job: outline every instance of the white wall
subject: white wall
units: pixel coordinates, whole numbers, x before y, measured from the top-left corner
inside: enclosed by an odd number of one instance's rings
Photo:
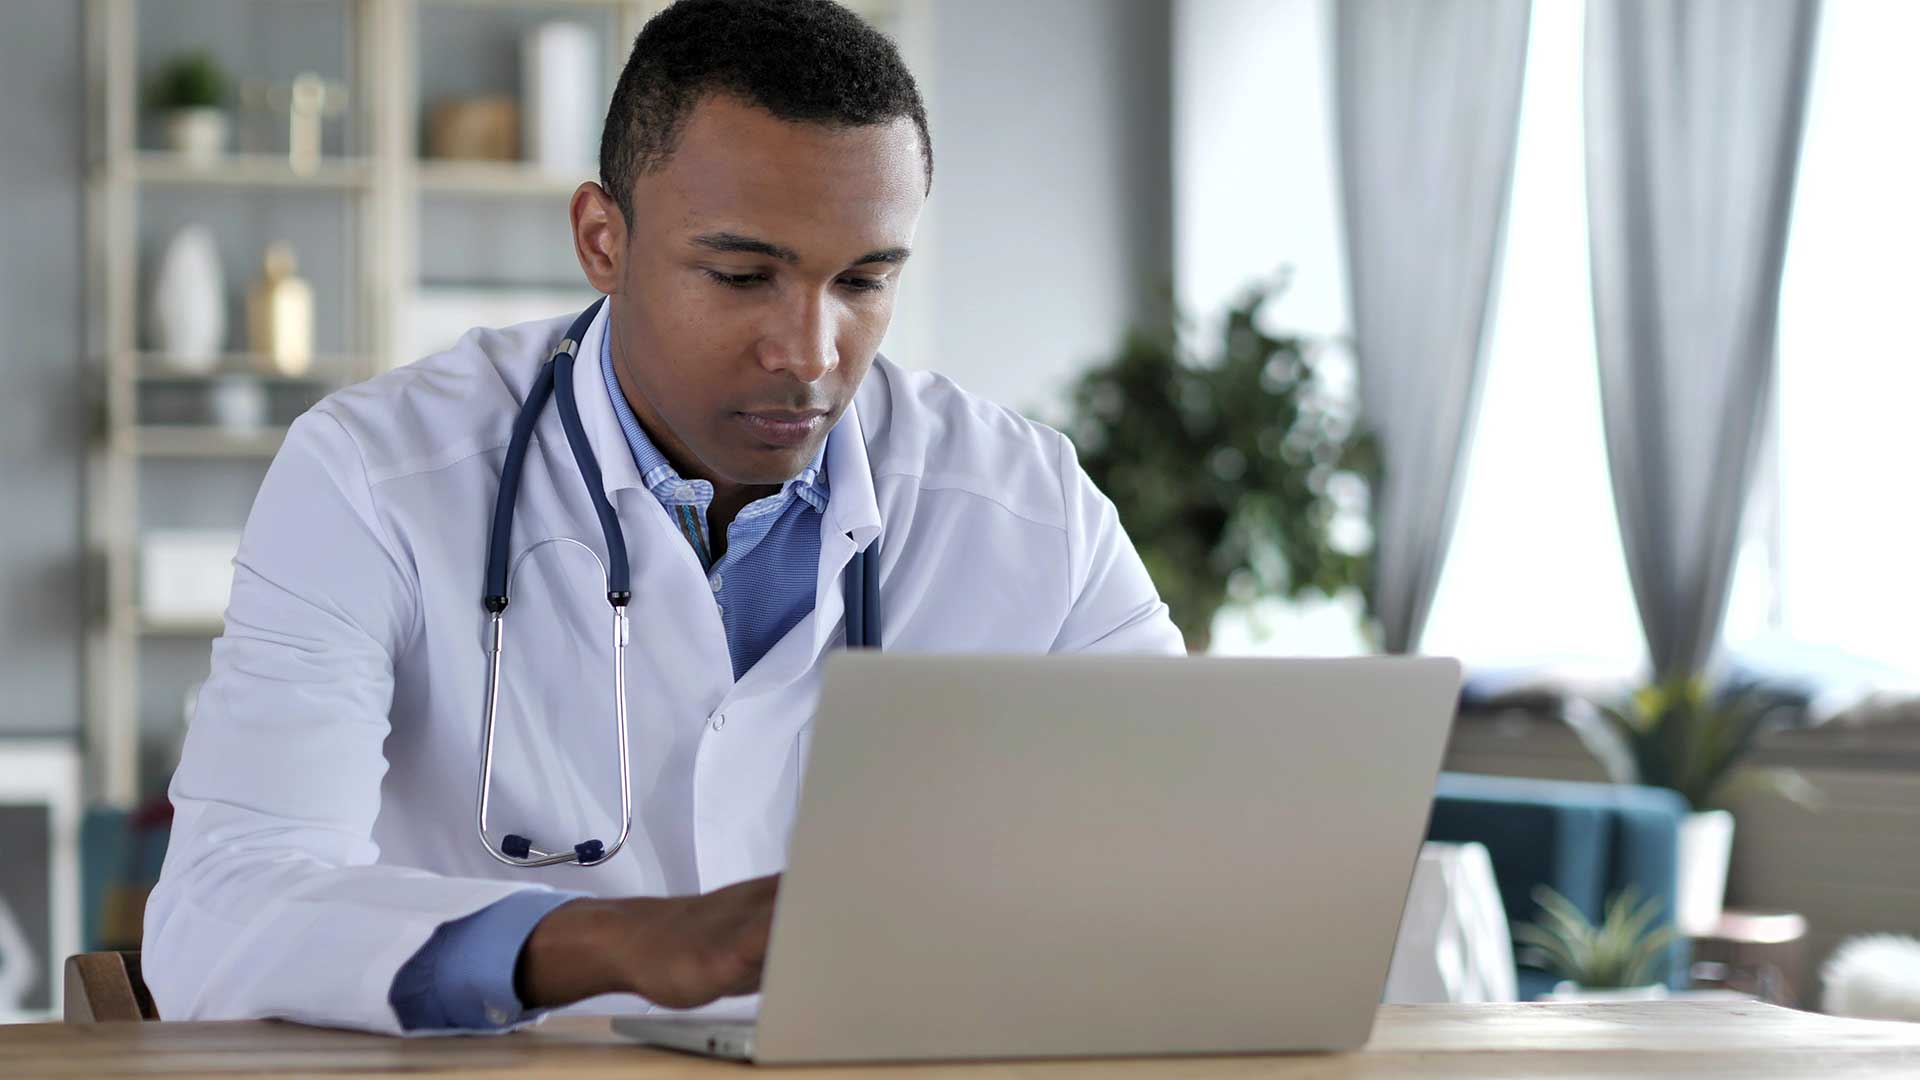
[[[0,200],[0,486],[0,689],[0,733],[76,731],[81,711],[79,655],[87,606],[82,577],[81,508],[86,419],[83,388],[89,384],[81,359],[82,265],[83,56],[80,5],[69,0],[9,0],[0,21]]]
[[[1331,102],[1330,11],[1324,0],[1176,0],[1173,10],[1173,228],[1181,308],[1198,316],[1216,313],[1248,283],[1290,265],[1291,286],[1273,313],[1288,328],[1318,336],[1345,334],[1349,328]]]
[[[1169,283],[1172,271],[1170,225],[1168,0],[970,0],[966,3],[919,1],[911,16],[924,22],[926,52],[920,57],[903,41],[928,100],[936,161],[935,182],[912,265],[887,350],[894,360],[947,373],[970,389],[1013,407],[1056,415],[1055,394],[1076,369],[1109,353]]]

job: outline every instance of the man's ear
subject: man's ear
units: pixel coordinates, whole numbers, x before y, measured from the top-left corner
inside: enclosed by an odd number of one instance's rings
[[[576,255],[587,279],[597,292],[609,295],[616,293],[622,278],[627,241],[627,226],[616,202],[599,184],[589,181],[580,185],[571,198],[569,210]]]

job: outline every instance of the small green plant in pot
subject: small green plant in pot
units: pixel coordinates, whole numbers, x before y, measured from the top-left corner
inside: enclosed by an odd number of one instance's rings
[[[1682,932],[1695,937],[1710,932],[1721,915],[1735,820],[1727,807],[1745,795],[1769,792],[1810,808],[1819,806],[1819,794],[1801,774],[1791,769],[1752,767],[1747,760],[1762,736],[1779,726],[1790,708],[1778,699],[1749,686],[1713,693],[1698,676],[1672,679],[1642,687],[1623,702],[1571,703],[1566,715],[1571,726],[1615,782],[1665,787],[1680,794],[1694,812],[1682,823],[1678,839],[1679,885],[1675,916]]]
[[[1376,443],[1358,424],[1354,407],[1330,389],[1315,348],[1301,339],[1263,330],[1259,313],[1284,287],[1278,278],[1251,286],[1226,314],[1218,341],[1197,351],[1185,344],[1177,320],[1129,333],[1118,355],[1086,372],[1071,390],[1071,414],[1061,426],[1074,443],[1082,466],[1118,509],[1119,517],[1192,652],[1205,651],[1214,615],[1226,602],[1366,592],[1372,551],[1367,506],[1382,471]]]
[[[1601,922],[1596,927],[1572,901],[1544,884],[1535,888],[1532,894],[1541,912],[1537,920],[1514,927],[1520,962],[1550,972],[1565,981],[1554,993],[1563,996],[1595,991],[1635,991],[1640,996],[1660,996],[1668,948],[1676,938],[1675,928],[1658,922],[1661,904],[1655,897],[1642,898],[1632,886],[1607,901]]]
[[[232,98],[232,79],[209,51],[198,50],[178,55],[161,67],[149,85],[148,104],[161,114],[172,150],[199,164],[212,164],[225,152],[229,126],[227,108]]]

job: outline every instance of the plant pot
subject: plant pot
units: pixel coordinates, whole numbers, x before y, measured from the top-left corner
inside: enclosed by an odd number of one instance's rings
[[[168,144],[173,151],[196,165],[209,166],[217,163],[226,151],[229,127],[228,116],[224,110],[211,107],[174,108],[166,113],[165,122]]]
[[[1651,984],[1646,986],[1626,988],[1586,988],[1570,981],[1563,981],[1555,985],[1550,993],[1541,996],[1540,1000],[1559,1002],[1622,1003],[1664,1000],[1668,995],[1668,988],[1662,984]]]
[[[1726,809],[1692,813],[1681,823],[1677,843],[1678,883],[1675,908],[1676,925],[1681,934],[1691,937],[1703,936],[1714,928],[1722,912],[1734,827],[1734,818]]]

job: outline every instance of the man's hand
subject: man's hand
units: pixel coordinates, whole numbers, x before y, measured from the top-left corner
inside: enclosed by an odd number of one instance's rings
[[[602,993],[629,992],[668,1008],[690,1008],[723,997],[758,991],[779,880],[778,874],[742,882],[702,895],[674,898],[584,899],[568,902],[541,919],[523,948],[516,973],[516,988],[523,1004],[530,1008],[553,1008]]]

